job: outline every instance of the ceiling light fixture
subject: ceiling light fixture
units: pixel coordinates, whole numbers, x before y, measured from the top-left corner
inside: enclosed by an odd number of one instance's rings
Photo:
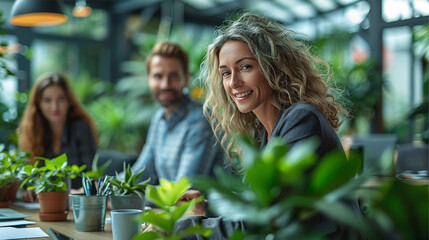
[[[92,10],[92,8],[86,4],[86,0],[77,0],[74,8],[72,12],[72,15],[76,17],[87,17],[91,14]]]
[[[33,27],[36,26],[47,26],[61,24],[67,21],[68,17],[64,13],[63,9],[59,1],[60,0],[15,0],[15,1],[12,7],[10,23],[17,26]]]

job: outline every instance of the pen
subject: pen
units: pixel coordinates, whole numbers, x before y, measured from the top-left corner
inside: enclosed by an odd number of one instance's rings
[[[82,185],[85,195],[89,196],[88,195],[88,191],[86,185],[85,177],[82,177]]]

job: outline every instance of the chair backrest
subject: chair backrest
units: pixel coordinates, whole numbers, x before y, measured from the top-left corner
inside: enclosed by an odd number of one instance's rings
[[[363,149],[363,172],[376,169],[380,164],[382,157],[387,157],[393,167],[393,162],[394,152],[396,148],[396,143],[397,139],[396,135],[392,134],[369,134],[371,135],[360,136],[354,137],[353,142],[353,147],[361,146]],[[380,175],[384,175],[389,172],[385,172],[381,171],[374,174]]]
[[[425,170],[429,171],[429,145],[421,145],[417,146],[412,144],[404,144],[399,146],[397,158],[395,166],[395,172],[414,171]]]

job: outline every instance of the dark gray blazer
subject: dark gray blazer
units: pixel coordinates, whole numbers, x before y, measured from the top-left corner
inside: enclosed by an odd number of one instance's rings
[[[66,153],[67,157],[67,161],[69,165],[75,164],[80,166],[86,163],[87,167],[85,171],[91,170],[92,161],[96,152],[97,148],[95,138],[91,129],[88,123],[82,119],[71,119],[67,121],[63,133],[61,137],[61,144],[60,155]],[[82,185],[81,178],[72,179],[72,189],[79,189]],[[44,157],[49,158],[57,157],[53,153],[51,149],[47,149],[47,151]]]
[[[326,154],[335,149],[339,149],[343,150],[341,143],[335,131],[326,117],[313,105],[305,103],[298,103],[284,111],[280,112],[276,121],[271,137],[280,137],[285,140],[285,141],[290,148],[296,143],[310,137],[317,136],[321,140],[320,145],[316,151],[317,155],[321,158]],[[260,148],[264,149],[267,144],[267,132],[264,132],[264,135],[262,136]]]

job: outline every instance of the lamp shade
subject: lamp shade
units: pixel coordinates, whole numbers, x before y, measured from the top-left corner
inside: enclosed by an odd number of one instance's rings
[[[75,17],[81,17],[79,18],[87,17],[91,14],[92,10],[92,8],[86,4],[86,0],[77,0],[76,3],[76,4],[72,12],[72,15]]]
[[[29,27],[38,26],[44,26],[55,25],[60,24],[66,22],[68,18],[65,14],[58,0],[16,0],[12,8],[11,15],[10,23],[17,26],[25,26]]]

